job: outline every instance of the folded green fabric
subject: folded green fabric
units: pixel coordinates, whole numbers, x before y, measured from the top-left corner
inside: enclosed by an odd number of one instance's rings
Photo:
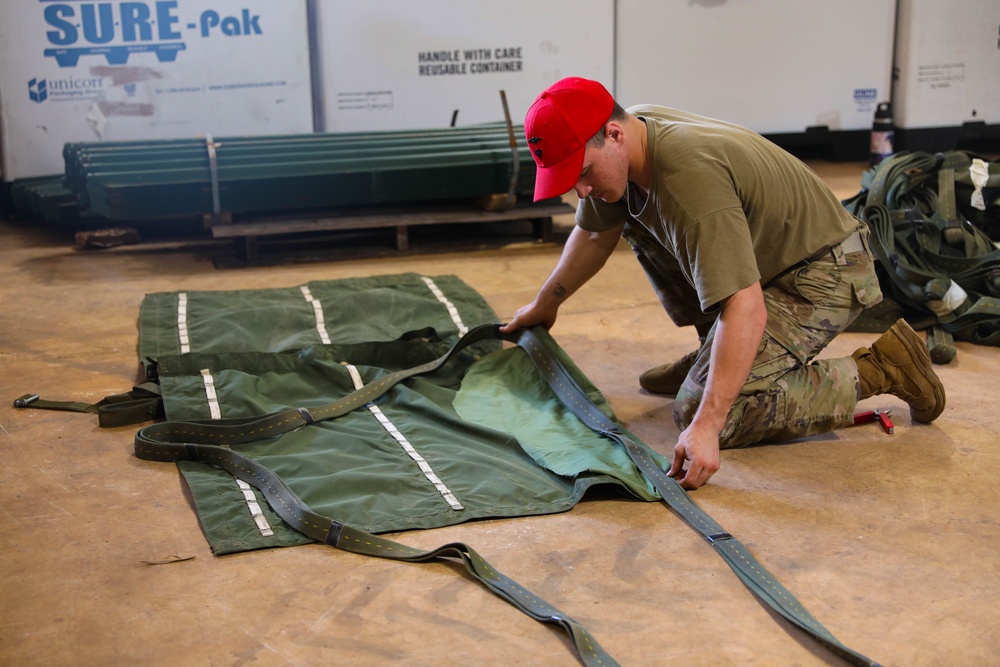
[[[610,484],[639,499],[654,500],[660,497],[621,448],[591,430],[561,403],[520,348],[501,349],[497,340],[472,345],[435,373],[409,378],[364,408],[275,437],[238,446],[240,451],[273,470],[315,511],[371,533],[446,526],[474,519],[544,514],[569,510],[596,484]],[[476,292],[455,277],[404,275],[320,282],[284,289],[152,294],[144,301],[140,321],[140,355],[155,362],[168,422],[255,417],[298,407],[315,408],[330,403],[389,373],[423,364],[440,357],[468,327],[495,320],[495,314]],[[300,544],[310,541],[284,524],[256,491],[225,472],[200,463],[178,463],[190,487],[201,524],[215,554],[259,548]],[[560,349],[562,360],[595,404],[612,417],[604,397]]]

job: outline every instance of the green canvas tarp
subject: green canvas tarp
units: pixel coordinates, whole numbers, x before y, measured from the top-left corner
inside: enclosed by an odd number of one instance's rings
[[[473,519],[552,513],[571,509],[594,484],[612,484],[644,501],[660,498],[623,450],[587,427],[557,399],[521,348],[501,349],[498,341],[486,341],[470,347],[437,372],[405,381],[363,409],[273,438],[241,445],[239,451],[275,471],[315,511],[372,533],[449,525]],[[299,407],[314,408],[336,400],[386,374],[425,363],[442,355],[467,328],[497,319],[477,293],[455,277],[405,275],[321,282],[288,289],[150,294],[143,303],[140,320],[140,357],[156,367],[168,421],[251,417]],[[283,524],[258,493],[227,473],[204,463],[178,462],[192,494],[206,536],[216,554],[266,547],[300,544],[311,540]],[[605,399],[561,350],[561,360],[594,403],[612,417]]]
[[[166,356],[199,352],[221,353],[236,352],[285,352],[316,344],[380,342],[392,341],[424,328],[434,329],[443,339],[453,339],[477,324],[492,321],[497,317],[478,293],[455,276],[428,277],[408,274],[311,282],[305,285],[282,288],[252,290],[155,293],[146,295],[141,306],[139,325],[139,359],[144,363]],[[499,347],[495,343],[479,350],[485,352]]]
[[[455,277],[406,275],[310,283],[297,288],[228,292],[183,292],[147,295],[141,311],[139,352],[150,376],[159,379],[167,421],[141,429],[136,436],[136,455],[144,459],[177,462],[191,490],[205,534],[215,554],[317,541],[350,551],[411,562],[457,557],[484,586],[539,621],[557,624],[569,633],[579,656],[588,667],[617,665],[581,624],[498,572],[467,544],[452,543],[425,552],[379,537],[375,533],[454,524],[472,519],[510,517],[568,510],[594,485],[608,485],[643,501],[662,499],[709,542],[746,585],[773,610],[855,665],[874,665],[870,659],[844,646],[799,604],[745,548],[693,502],[675,480],[666,476],[667,462],[617,423],[602,395],[541,327],[519,332],[516,346],[501,347],[493,312],[474,290]]]

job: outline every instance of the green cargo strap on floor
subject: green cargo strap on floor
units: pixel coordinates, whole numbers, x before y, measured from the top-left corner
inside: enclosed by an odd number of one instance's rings
[[[158,385],[149,381],[134,387],[132,391],[108,396],[93,404],[76,401],[55,401],[43,399],[37,394],[26,394],[14,400],[12,407],[75,412],[93,414],[98,416],[99,427],[111,428],[135,424],[162,418],[164,414],[162,401]]]
[[[275,473],[251,458],[234,451],[228,446],[274,436],[350,413],[354,408],[370,404],[403,380],[441,369],[465,346],[501,337],[497,325],[484,325],[473,329],[438,359],[384,376],[377,382],[363,387],[335,402],[315,408],[292,409],[258,418],[156,424],[138,431],[134,448],[138,458],[163,461],[202,461],[221,468],[261,490],[276,513],[290,525],[311,538],[341,548],[383,557],[415,561],[433,560],[444,554],[459,555],[472,574],[491,590],[538,620],[560,624],[572,637],[585,665],[614,664],[583,627],[493,570],[466,545],[447,545],[431,552],[417,552],[399,544],[378,538],[313,512]],[[631,438],[589,398],[560,360],[556,345],[542,328],[520,331],[516,340],[563,403],[589,428],[621,446],[673,510],[705,537],[751,590],[778,613],[817,639],[824,645],[853,664],[874,666],[878,664],[843,645],[825,628],[736,540],[694,503],[685,491],[655,463],[652,453]]]
[[[219,467],[261,491],[274,511],[289,525],[314,540],[357,553],[410,562],[425,562],[445,558],[460,558],[469,572],[490,590],[536,620],[559,625],[570,635],[583,663],[589,667],[618,665],[582,625],[496,570],[472,548],[460,543],[451,543],[430,551],[420,551],[374,535],[316,513],[293,492],[278,475],[253,459],[232,449],[230,445],[271,437],[346,414],[373,401],[407,378],[438,370],[463,349],[482,341],[500,339],[497,325],[482,325],[467,333],[444,355],[430,362],[382,377],[378,382],[363,387],[339,400],[319,408],[290,410],[260,418],[154,424],[140,430],[135,437],[135,453],[138,458],[159,461],[198,461]]]
[[[842,202],[849,211],[867,222],[872,232],[870,246],[878,261],[876,266],[885,299],[880,311],[863,313],[849,330],[862,331],[883,331],[901,315],[916,329],[929,329],[928,348],[935,363],[948,363],[956,356],[955,339],[988,345],[1000,345],[1000,252],[994,243],[1000,240],[1000,165],[964,151],[950,151],[943,153],[899,152],[863,174],[861,192]]]
[[[783,617],[811,635],[832,651],[855,665],[878,666],[875,662],[845,646],[803,608],[802,604],[764,568],[740,541],[727,532],[696,504],[675,479],[667,476],[655,463],[649,455],[649,451],[635,442],[613,421],[589,401],[586,394],[549,350],[551,339],[543,328],[520,331],[516,343],[527,352],[557,395],[586,425],[622,446],[642,472],[659,492],[665,502],[710,543],[750,590]]]
[[[589,667],[610,667],[618,665],[604,650],[584,626],[498,571],[469,546],[459,542],[446,544],[429,551],[417,550],[396,542],[376,536],[314,513],[272,472],[251,459],[229,449],[213,445],[177,445],[178,449],[171,451],[161,447],[148,448],[137,436],[136,456],[153,460],[184,460],[201,461],[216,465],[260,490],[277,513],[293,527],[317,541],[350,552],[382,558],[417,563],[458,557],[470,573],[490,590],[536,620],[559,625],[570,635],[583,663]]]

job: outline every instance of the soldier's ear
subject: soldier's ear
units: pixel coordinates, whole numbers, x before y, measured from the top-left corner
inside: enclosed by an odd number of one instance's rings
[[[609,140],[619,143],[624,140],[625,132],[623,125],[613,120],[607,123],[604,129],[606,141]]]

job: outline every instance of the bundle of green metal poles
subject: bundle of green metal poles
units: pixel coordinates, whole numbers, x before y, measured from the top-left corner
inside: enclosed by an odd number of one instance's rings
[[[516,161],[505,124],[488,125],[435,130],[216,138],[210,143],[216,158],[211,160],[208,139],[65,144],[64,155],[66,166],[64,185],[76,198],[81,211],[114,220],[127,220],[182,217],[220,212],[239,214],[464,199],[509,192],[512,179],[514,194],[531,199],[536,169],[527,147],[519,140]]]
[[[42,219],[63,224],[76,223],[79,219],[76,197],[64,185],[62,176],[55,175],[41,177],[18,179],[11,184],[11,202],[14,210],[30,216],[35,219]]]

